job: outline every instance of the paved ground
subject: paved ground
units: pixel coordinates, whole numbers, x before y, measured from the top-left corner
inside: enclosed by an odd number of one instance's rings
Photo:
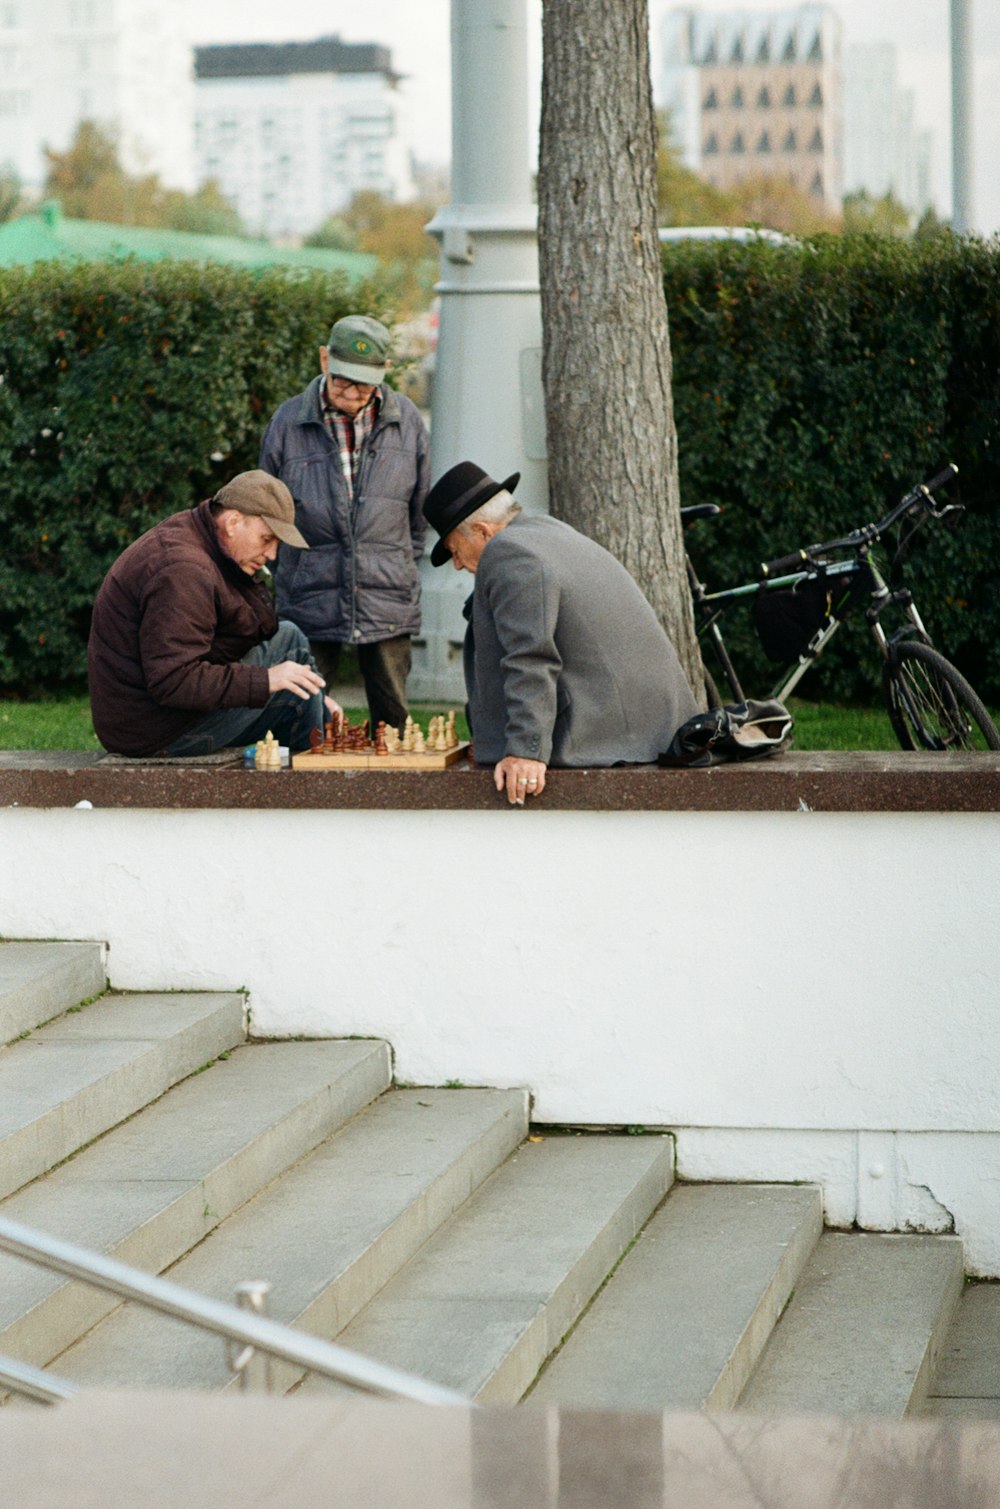
[[[969,1283],[966,1289],[940,1357],[927,1412],[935,1416],[1000,1421],[1000,1283]]]
[[[49,1410],[0,1410],[0,1470],[5,1502],[23,1509],[96,1509],[137,1504],[146,1509],[215,1509],[222,1503],[257,1509],[311,1509],[311,1505],[459,1509],[660,1509],[666,1503],[692,1509],[844,1509],[889,1509],[967,1509],[1000,1503],[1000,1429],[990,1423],[756,1419],[737,1415],[674,1415],[560,1411],[531,1407],[470,1411],[350,1400],[285,1399],[249,1394],[214,1396],[142,1390],[131,1394],[91,1393]]]

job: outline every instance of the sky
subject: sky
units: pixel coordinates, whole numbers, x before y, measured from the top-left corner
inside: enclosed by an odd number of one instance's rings
[[[193,43],[306,39],[334,33],[346,41],[383,43],[391,49],[394,68],[406,78],[401,88],[411,123],[415,151],[423,161],[443,163],[450,157],[449,0],[380,0],[372,6],[347,5],[343,0],[329,0],[321,7],[307,0],[186,0]],[[845,42],[889,41],[897,47],[900,84],[914,90],[917,126],[932,131],[932,186],[939,211],[950,212],[950,71],[948,53],[949,0],[830,0],[843,22]],[[1000,0],[973,0],[974,84],[975,228],[988,234],[1000,229]],[[529,55],[533,94],[537,95],[541,64],[541,0],[526,0],[529,26]],[[699,0],[699,8],[706,12],[738,9],[734,0]],[[789,8],[779,0],[747,0],[743,8],[756,10]],[[653,17],[670,9],[670,0],[649,0]]]

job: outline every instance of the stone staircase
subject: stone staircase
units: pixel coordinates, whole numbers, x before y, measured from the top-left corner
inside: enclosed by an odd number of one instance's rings
[[[945,1405],[936,1404],[934,1370],[942,1346],[956,1352],[951,1323],[963,1292],[962,1251],[958,1238],[823,1232],[819,1190],[811,1186],[675,1185],[671,1137],[530,1133],[525,1091],[393,1088],[389,1047],[378,1041],[247,1042],[240,994],[106,994],[104,955],[98,944],[0,943],[0,1214],[227,1301],[244,1279],[270,1281],[269,1315],[485,1402],[531,1401],[616,1409],[744,1409],[771,1414],[957,1412],[953,1377]],[[84,1386],[224,1389],[234,1384],[219,1339],[16,1259],[0,1255],[0,1351]],[[275,1386],[300,1393],[337,1392],[339,1386],[275,1363]]]

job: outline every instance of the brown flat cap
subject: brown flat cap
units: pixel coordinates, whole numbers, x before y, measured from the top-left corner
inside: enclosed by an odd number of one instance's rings
[[[284,483],[263,470],[256,469],[239,474],[218,491],[214,499],[221,507],[260,517],[265,521],[279,540],[299,549],[311,548],[294,524],[295,510],[292,494]]]

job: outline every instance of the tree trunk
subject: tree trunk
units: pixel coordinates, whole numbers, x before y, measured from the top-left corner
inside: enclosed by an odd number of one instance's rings
[[[695,633],[680,530],[676,435],[673,418],[669,337],[656,225],[656,132],[650,82],[647,0],[548,0],[543,9],[543,75],[539,173],[539,249],[551,512],[602,544],[625,565],[646,594],[674,644],[700,703],[704,678]]]

